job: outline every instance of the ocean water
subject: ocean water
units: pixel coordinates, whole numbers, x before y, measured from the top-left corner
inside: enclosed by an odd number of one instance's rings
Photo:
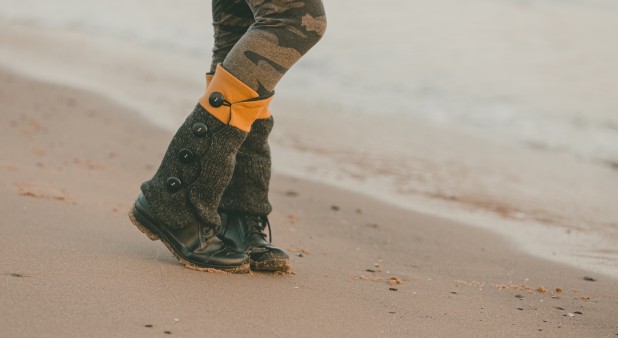
[[[573,155],[587,160],[608,163],[618,163],[618,62],[618,45],[615,41],[615,33],[618,29],[618,3],[610,0],[552,1],[457,1],[453,0],[423,1],[390,0],[386,1],[326,1],[329,29],[326,38],[284,78],[278,92],[280,97],[381,117],[403,116],[469,129],[474,132]],[[83,1],[1,0],[0,20],[49,28],[59,28],[107,37],[170,52],[202,58],[207,68],[212,44],[210,1],[135,0]]]
[[[500,233],[528,251],[539,256],[618,276],[618,135],[618,43],[618,3],[612,0],[455,0],[411,1],[325,0],[330,25],[325,38],[286,75],[278,87],[273,109],[278,124],[272,139],[276,171],[350,188],[406,207],[481,226]],[[173,131],[203,89],[202,74],[209,68],[212,40],[210,1],[187,0],[102,0],[0,0],[0,65],[29,75],[99,92],[139,112],[158,125]]]

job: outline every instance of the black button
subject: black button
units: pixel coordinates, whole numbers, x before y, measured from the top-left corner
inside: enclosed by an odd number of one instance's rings
[[[195,123],[192,127],[192,131],[195,136],[198,137],[202,137],[206,136],[208,131],[208,127],[203,123]]]
[[[182,183],[180,179],[172,176],[173,177],[169,177],[166,181],[167,190],[172,193],[176,192],[180,190],[182,186]]]
[[[184,148],[180,150],[179,155],[179,160],[183,163],[187,164],[192,162],[194,158],[194,156],[193,152],[189,149]]]
[[[210,105],[216,108],[221,106],[224,102],[224,97],[221,93],[217,92],[213,92],[209,97],[209,101]]]

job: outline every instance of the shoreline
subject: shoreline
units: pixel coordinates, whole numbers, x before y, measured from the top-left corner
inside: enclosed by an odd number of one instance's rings
[[[618,252],[611,243],[618,240],[617,226],[618,211],[612,207],[618,200],[612,192],[618,190],[616,171],[608,167],[589,164],[559,153],[521,146],[420,121],[380,121],[381,129],[374,130],[375,117],[355,115],[349,112],[299,106],[282,96],[273,103],[277,122],[271,138],[274,151],[274,171],[315,181],[324,182],[382,199],[411,210],[430,213],[493,231],[514,242],[524,251],[547,259],[593,270],[618,279]],[[203,60],[184,58],[154,51],[145,58],[143,49],[107,39],[91,39],[85,34],[59,31],[42,32],[33,28],[5,26],[7,33],[2,42],[14,49],[0,49],[0,63],[28,76],[98,92],[139,113],[151,123],[170,131],[180,124],[188,108],[187,103],[199,96],[203,87],[200,77],[194,76],[195,69],[200,69]],[[73,44],[87,47],[63,64],[65,48]],[[180,65],[177,72],[157,68],[158,63]],[[342,130],[336,126],[349,124],[349,129]]]
[[[141,182],[153,173],[172,134],[153,127],[137,115],[96,94],[37,81],[0,71],[2,124],[9,127],[0,136],[0,147],[7,156],[0,161],[3,223],[0,229],[0,255],[3,265],[0,325],[9,336],[149,336],[166,331],[179,336],[192,336],[207,331],[215,335],[245,336],[292,335],[303,337],[328,336],[476,336],[482,334],[490,336],[538,335],[543,336],[609,336],[618,334],[614,313],[618,298],[618,281],[593,275],[595,282],[582,279],[590,273],[520,253],[494,234],[432,216],[411,212],[352,192],[276,174],[272,183],[271,196],[275,209],[271,216],[276,243],[292,254],[293,273],[285,276],[258,273],[239,275],[204,273],[183,268],[159,242],[151,242],[131,225],[126,215]]]

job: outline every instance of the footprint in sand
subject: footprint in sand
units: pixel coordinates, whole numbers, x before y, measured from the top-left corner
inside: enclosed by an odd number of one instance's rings
[[[74,205],[74,203],[70,197],[70,194],[63,189],[48,187],[37,186],[27,183],[15,183],[18,191],[18,195],[23,196],[32,197],[41,199],[54,200],[68,202]]]

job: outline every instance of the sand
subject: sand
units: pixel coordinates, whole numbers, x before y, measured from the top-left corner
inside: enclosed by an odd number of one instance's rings
[[[428,25],[420,31],[413,27],[420,22],[412,19],[398,34],[408,34],[411,41],[390,53],[389,67],[403,67],[401,71],[365,72],[369,60],[379,60],[374,49],[363,48],[385,42],[382,30],[365,31],[345,28],[359,19],[348,18],[343,3],[330,8],[332,22],[330,32],[281,82],[272,106],[277,125],[271,136],[275,172],[349,189],[408,209],[440,216],[498,233],[528,253],[618,278],[618,193],[618,167],[613,164],[618,158],[618,125],[613,85],[618,76],[615,60],[618,53],[611,35],[617,22],[611,13],[569,2],[546,2],[541,6],[503,0],[497,7],[508,6],[496,12],[492,1],[484,0],[468,8],[455,0],[405,5],[441,7],[462,16],[439,29],[440,22],[428,17],[421,21]],[[5,11],[21,9],[24,14],[0,20],[0,67],[40,80],[95,92],[145,117],[169,132],[175,131],[195,99],[204,93],[203,71],[208,68],[209,24],[206,11],[189,11],[164,0],[136,16],[132,11],[115,12],[107,3],[62,1],[38,5],[33,11],[27,2],[12,1]],[[491,13],[509,16],[502,33],[471,25],[480,17],[493,20]],[[534,34],[543,38],[533,48],[522,48],[515,42]],[[582,62],[573,63],[552,45],[556,41],[567,41],[564,51]],[[172,21],[152,27],[140,25],[141,20],[157,20],[165,17]],[[515,59],[530,66],[523,69],[502,65]],[[392,94],[398,94],[405,105],[395,108]],[[208,7],[206,3],[192,0],[183,6]],[[189,51],[178,44],[193,42],[199,49]],[[348,53],[363,49],[362,58],[351,58]],[[484,43],[469,50],[469,40]],[[452,11],[453,5],[466,9],[464,14]],[[422,31],[433,31],[441,37],[426,36]],[[155,41],[139,39],[144,35],[156,37]],[[144,0],[113,1],[136,4]],[[369,97],[378,107],[364,104]],[[466,61],[450,56],[466,54]],[[408,52],[416,54],[410,63]],[[383,7],[383,14],[393,10]],[[164,9],[174,7],[173,14]],[[557,73],[545,69],[560,69]]]
[[[207,336],[296,336],[300,337],[341,336],[617,336],[618,281],[521,253],[495,234],[440,218],[398,208],[352,192],[276,174],[272,186],[274,242],[292,253],[293,273],[284,275],[263,274],[237,275],[197,272],[182,267],[161,243],[150,241],[129,222],[126,215],[142,181],[153,175],[172,133],[156,128],[140,116],[96,94],[28,79],[5,70],[0,73],[0,144],[1,202],[0,241],[0,337],[121,337],[170,335],[184,337]]]

